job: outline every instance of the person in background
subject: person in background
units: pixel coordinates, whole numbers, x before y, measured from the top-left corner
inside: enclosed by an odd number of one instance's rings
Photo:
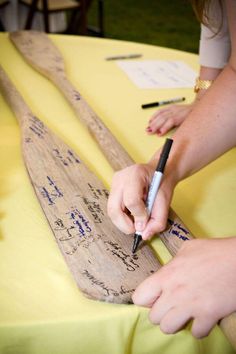
[[[191,104],[171,105],[167,108],[157,110],[153,115],[149,121],[146,131],[149,134],[156,134],[162,136],[174,127],[178,127],[193,109],[204,95],[207,89],[212,85],[214,81],[228,62],[230,55],[231,47],[225,4],[218,1],[200,1],[196,0],[193,2],[197,16],[201,22],[201,34],[199,50],[199,57],[200,67],[199,76],[196,81],[195,89],[194,90],[196,94],[195,99]],[[205,5],[205,11],[203,14],[203,5]]]
[[[150,239],[154,234],[165,229],[170,205],[175,187],[179,182],[202,168],[236,145],[236,0],[226,0],[221,2],[213,1],[195,1],[198,10],[206,25],[206,19],[209,27],[215,20],[214,14],[219,14],[222,19],[219,23],[221,29],[212,37],[208,38],[207,33],[212,34],[210,29],[203,26],[204,40],[201,44],[201,64],[200,79],[213,81],[207,90],[200,90],[196,102],[186,109],[184,116],[187,116],[172,136],[174,143],[165,170],[165,175],[161,185],[149,220],[145,207],[145,201],[148,189],[161,151],[157,151],[148,163],[130,166],[116,173],[113,178],[111,191],[108,203],[108,213],[111,219],[118,228],[128,234],[132,234],[136,231],[141,231],[144,240]],[[149,316],[152,323],[160,325],[161,330],[165,333],[175,333],[192,319],[192,332],[195,337],[200,338],[207,335],[218,321],[236,310],[236,229],[235,236],[224,238],[190,240],[184,243],[175,257],[158,271],[140,284],[134,293],[133,300],[135,304],[151,308]],[[162,129],[169,129],[174,125],[173,121],[158,128],[163,135]],[[162,116],[169,117],[162,112],[157,120]],[[223,36],[218,39],[220,32]],[[179,117],[181,111],[179,107]]]

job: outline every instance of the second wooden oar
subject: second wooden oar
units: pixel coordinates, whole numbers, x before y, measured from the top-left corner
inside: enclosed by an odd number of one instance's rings
[[[30,65],[52,81],[61,91],[70,103],[77,116],[85,125],[100,147],[113,169],[116,170],[122,169],[124,166],[131,165],[133,161],[117,140],[103,123],[77,90],[70,82],[67,78],[64,66],[64,62],[60,52],[45,33],[34,31],[20,31],[10,33],[10,38],[20,52]]]
[[[131,296],[138,284],[148,276],[156,271],[161,266],[148,245],[143,246],[138,254],[133,255],[131,251],[133,239],[119,232],[107,216],[106,211],[108,192],[98,178],[91,173],[82,162],[75,152],[47,128],[45,124],[32,113],[3,70],[0,67],[0,88],[10,106],[17,117],[20,125],[22,137],[22,150],[24,159],[33,187],[61,251],[69,268],[74,276],[76,283],[85,295],[91,298],[109,302],[122,303],[132,302]]]

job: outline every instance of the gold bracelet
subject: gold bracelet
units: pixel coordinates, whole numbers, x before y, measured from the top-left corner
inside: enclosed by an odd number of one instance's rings
[[[194,92],[196,93],[203,89],[205,90],[209,88],[212,84],[215,81],[211,80],[202,80],[199,78],[197,78],[196,81],[196,83],[194,87]]]

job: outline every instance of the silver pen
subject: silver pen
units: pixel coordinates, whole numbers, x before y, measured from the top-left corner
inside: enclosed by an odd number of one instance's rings
[[[149,103],[145,104],[141,104],[143,105],[141,106],[143,109],[148,108],[159,106],[160,106],[168,104],[178,103],[184,101],[185,99],[185,97],[178,97],[174,98],[166,100],[154,102]]]

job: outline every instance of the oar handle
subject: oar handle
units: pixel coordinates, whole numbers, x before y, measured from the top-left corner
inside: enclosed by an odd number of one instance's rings
[[[1,91],[9,105],[12,109],[15,114],[20,125],[23,126],[28,120],[31,115],[32,117],[32,113],[26,104],[22,97],[11,82],[1,66],[0,64],[0,87]]]

